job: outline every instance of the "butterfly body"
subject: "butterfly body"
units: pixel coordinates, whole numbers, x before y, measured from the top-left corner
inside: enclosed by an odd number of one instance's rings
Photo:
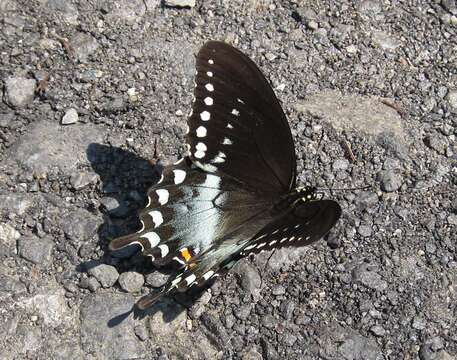
[[[158,266],[173,262],[181,268],[159,291],[140,300],[137,307],[145,309],[166,293],[186,290],[195,285],[202,285],[249,254],[286,246],[302,246],[312,243],[327,233],[340,217],[341,209],[335,201],[317,199],[315,187],[296,188],[296,163],[293,142],[287,120],[269,84],[252,61],[239,51],[224,43],[211,41],[205,44],[198,54],[195,96],[192,113],[189,117],[188,152],[183,159],[165,169],[159,182],[149,189],[147,206],[139,213],[142,227],[138,232],[115,239],[109,244],[112,251],[135,244],[140,246],[144,255],[149,256]]]

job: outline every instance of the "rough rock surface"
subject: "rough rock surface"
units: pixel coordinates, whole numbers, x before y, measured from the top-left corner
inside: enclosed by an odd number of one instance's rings
[[[457,9],[455,1],[300,1],[272,0],[196,1],[122,0],[116,1],[0,0],[0,359],[318,359],[455,359],[457,355],[456,315],[457,311],[457,200],[457,83],[456,68]],[[165,298],[145,313],[132,313],[134,301],[164,284],[170,272],[166,267],[157,269],[133,247],[113,255],[106,246],[111,238],[139,230],[137,215],[146,202],[145,191],[159,179],[159,167],[153,168],[150,161],[156,152],[164,165],[174,162],[183,151],[187,117],[192,101],[196,51],[209,38],[231,42],[254,60],[271,82],[287,116],[297,152],[297,185],[313,185],[342,205],[343,216],[326,239],[306,248],[288,248],[245,259],[203,292]]]

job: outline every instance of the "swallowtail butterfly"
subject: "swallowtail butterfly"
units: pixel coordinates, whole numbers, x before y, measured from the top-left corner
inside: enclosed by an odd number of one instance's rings
[[[193,108],[188,121],[187,156],[165,169],[159,182],[148,190],[148,203],[139,215],[143,227],[135,233],[115,239],[109,244],[112,251],[134,244],[140,245],[144,255],[161,265],[174,261],[181,269],[159,290],[142,298],[137,304],[139,309],[147,308],[163,295],[202,285],[222,272],[229,269],[239,260],[246,255],[276,248],[307,245],[321,238],[334,226],[341,214],[341,208],[336,201],[318,199],[315,187],[296,188],[296,162],[293,139],[286,117],[270,85],[255,64],[240,51],[223,42],[210,41],[203,46],[197,55],[196,64],[197,69]]]

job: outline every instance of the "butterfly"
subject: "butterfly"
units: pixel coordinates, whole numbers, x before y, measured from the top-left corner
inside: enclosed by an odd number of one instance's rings
[[[113,251],[135,244],[140,246],[143,254],[159,265],[176,263],[179,270],[157,291],[142,298],[137,304],[138,309],[146,309],[164,295],[185,291],[194,286],[201,286],[230,268],[243,257],[268,250],[290,246],[298,247],[310,244],[322,238],[335,224],[342,214],[338,202],[321,198],[314,187],[296,187],[296,158],[293,140],[288,122],[274,91],[255,63],[237,49],[223,42],[209,41],[199,51],[196,58],[196,72],[193,108],[188,120],[187,153],[181,160],[165,168],[159,181],[147,191],[147,206],[139,214],[142,227],[137,232],[111,240],[109,248]]]

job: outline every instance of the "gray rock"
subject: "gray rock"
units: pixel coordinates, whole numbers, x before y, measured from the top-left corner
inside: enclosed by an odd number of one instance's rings
[[[92,292],[96,292],[100,287],[101,286],[97,279],[94,277],[82,277],[80,280],[79,285],[81,288],[88,289]]]
[[[0,223],[0,256],[11,256],[16,248],[16,242],[20,237],[20,233],[10,225],[6,223]]]
[[[372,230],[371,226],[365,225],[360,225],[357,230],[359,234],[363,237],[370,237],[372,234]]]
[[[434,133],[432,134],[428,134],[424,139],[424,141],[425,145],[434,150],[440,154],[445,154],[447,147],[447,142],[444,136]]]
[[[392,108],[380,102],[378,98],[350,95],[343,95],[339,92],[335,91],[325,91],[311,94],[305,102],[297,103],[295,106],[296,112],[308,114],[313,117],[321,119],[330,123],[338,130],[345,131],[362,131],[363,133],[375,136],[379,136],[384,133],[390,133],[394,136],[395,140],[404,143],[407,137],[404,132],[400,115]]]
[[[19,306],[25,308],[30,313],[38,315],[42,319],[44,324],[51,327],[56,327],[67,321],[71,318],[70,313],[70,309],[68,308],[65,296],[65,290],[57,286],[55,283],[51,285],[40,289],[39,293],[29,298],[21,300]]]
[[[385,329],[380,325],[376,325],[370,328],[370,332],[374,334],[374,335],[379,337],[383,337],[386,333]]]
[[[262,321],[263,326],[264,326],[269,329],[271,329],[275,327],[277,323],[277,321],[274,317],[274,316],[270,314],[265,314],[267,315],[263,316],[261,321]]]
[[[21,108],[33,102],[35,91],[37,85],[36,80],[19,77],[8,77],[5,82],[5,99],[8,104],[14,107]]]
[[[73,189],[78,190],[80,190],[91,184],[92,184],[96,183],[99,179],[99,175],[93,172],[76,172],[78,173],[73,173],[70,178],[70,183]]]
[[[225,328],[222,324],[220,320],[218,315],[214,313],[205,312],[200,318],[208,333],[212,338],[213,342],[216,343],[219,349],[223,349],[227,343],[229,341],[230,337]]]
[[[256,349],[252,348],[248,349],[241,355],[241,360],[263,360],[262,354],[259,353]]]
[[[280,359],[280,357],[278,353],[274,347],[268,339],[262,337],[260,341],[260,344],[262,348],[262,352],[265,359],[268,360],[276,360]]]
[[[27,292],[27,288],[26,287],[17,277],[9,276],[0,272],[0,294],[4,295],[9,294],[15,295],[20,294],[26,293]],[[1,270],[3,271],[3,269],[0,269]]]
[[[178,358],[182,356],[182,349],[186,349],[187,355],[190,359],[208,358],[209,359],[215,358],[217,352],[213,345],[209,342],[207,338],[201,335],[194,338],[186,329],[186,324],[187,318],[185,308],[168,298],[164,298],[152,306],[148,313],[152,314],[148,318],[149,331],[152,343],[167,350],[167,354],[174,358]],[[201,316],[204,318],[205,314]]]
[[[363,0],[358,3],[357,8],[359,12],[365,15],[369,15],[371,16],[379,14],[382,10],[381,4],[379,1],[373,0]]]
[[[353,273],[353,277],[355,281],[359,282],[369,288],[373,289],[377,291],[383,291],[387,289],[387,282],[383,280],[379,274],[374,271],[369,270],[366,264],[364,264],[354,269]]]
[[[80,62],[84,63],[88,61],[89,56],[93,54],[98,49],[99,45],[96,39],[92,36],[87,33],[78,33],[69,41],[74,51],[76,57]]]
[[[134,330],[137,337],[142,341],[146,341],[149,337],[147,330],[147,328],[142,324],[140,325],[135,326]]]
[[[11,212],[21,216],[33,205],[33,198],[30,197],[23,194],[15,193],[9,194],[0,194],[0,210],[6,212]]]
[[[121,274],[120,275],[118,279],[119,284],[123,290],[127,291],[128,292],[139,292],[141,289],[144,283],[144,279],[143,275],[139,274],[140,273],[129,271],[131,272],[125,272]]]
[[[193,319],[198,319],[204,313],[206,306],[210,301],[212,296],[210,290],[206,290],[191,307],[189,312],[189,316]]]
[[[259,273],[257,269],[253,266],[245,261],[241,261],[236,264],[233,270],[234,273],[238,274],[241,280],[241,288],[246,292],[252,295],[257,295],[260,293],[260,289],[262,281]]]
[[[66,172],[74,171],[78,167],[82,165],[89,165],[87,154],[87,149],[90,143],[99,143],[103,140],[101,129],[97,126],[88,124],[86,125],[79,124],[69,127],[63,127],[55,122],[41,121],[36,121],[28,128],[26,133],[15,143],[7,153],[10,159],[31,170],[40,173],[45,173],[49,172],[51,168],[55,166]]]
[[[387,33],[382,31],[374,31],[372,34],[372,38],[374,43],[383,50],[388,51],[395,51],[401,44],[400,42]]]
[[[293,316],[293,313],[295,309],[296,305],[294,301],[292,300],[286,300],[281,303],[280,308],[281,312],[283,316],[286,320],[291,320]]]
[[[61,15],[66,22],[73,25],[78,25],[78,17],[79,15],[78,10],[75,5],[68,1],[64,0],[47,0],[46,6],[51,10],[59,12],[59,18]]]
[[[422,318],[418,316],[415,316],[412,323],[412,327],[417,330],[421,330],[425,329],[426,325],[426,321]]]
[[[251,304],[244,304],[244,305],[236,307],[234,311],[234,313],[235,317],[241,320],[246,320],[249,316],[251,312]]]
[[[286,292],[285,288],[282,285],[278,284],[272,288],[272,289],[271,293],[276,296],[285,294]]]
[[[9,126],[11,126],[10,125],[14,119],[14,115],[11,111],[10,113],[0,113],[0,127],[4,127],[5,128]]]
[[[385,171],[380,171],[378,174],[378,178],[380,182],[381,188],[383,191],[388,192],[393,192],[399,190],[403,182],[403,179],[401,175],[392,170],[383,170]]]
[[[449,91],[446,96],[446,99],[452,109],[457,111],[457,90],[455,89],[453,89]]]
[[[123,217],[128,214],[129,210],[129,208],[124,200],[109,196],[106,196],[100,199],[100,201],[101,205],[108,211],[110,215],[117,217]]]
[[[109,4],[111,5],[111,9],[106,16],[106,20],[109,22],[120,22],[133,23],[138,22],[141,18],[145,14],[147,9],[152,9],[158,6],[158,1],[156,0],[151,1],[151,0],[146,1],[138,0],[120,0]]]
[[[356,203],[359,209],[362,210],[373,208],[378,202],[378,196],[376,193],[372,192],[364,191],[359,194],[356,199]]]
[[[51,254],[54,246],[54,242],[48,238],[40,238],[33,236],[25,236],[20,238],[18,242],[18,252],[20,256],[36,264],[43,265],[48,265],[51,258]]]
[[[105,264],[100,264],[96,266],[89,269],[88,273],[96,278],[100,282],[103,287],[108,288],[114,285],[119,278],[119,274],[115,267]]]
[[[62,118],[61,123],[63,125],[67,125],[77,123],[79,118],[77,111],[73,108],[69,108],[71,109],[68,109]]]
[[[75,210],[63,216],[60,220],[60,226],[64,232],[67,237],[71,240],[78,242],[86,240],[92,237],[96,232],[99,224],[97,220],[93,214],[84,209],[75,209]]]
[[[165,0],[164,2],[165,6],[172,7],[181,7],[179,8],[185,7],[189,7],[191,8],[195,6],[196,4],[196,0]]]
[[[349,167],[349,161],[345,159],[338,159],[337,161],[336,159],[332,165],[333,170],[336,171],[344,171],[348,169]]]
[[[146,351],[145,347],[141,340],[136,337],[133,330],[135,325],[132,309],[134,304],[134,300],[132,296],[128,294],[91,294],[86,297],[82,303],[80,309],[81,333],[81,343],[86,353],[90,353],[94,358],[107,359],[125,359],[142,358]]]
[[[158,288],[164,285],[167,281],[170,275],[162,273],[158,271],[154,271],[146,276],[146,283],[151,286],[155,288]]]

